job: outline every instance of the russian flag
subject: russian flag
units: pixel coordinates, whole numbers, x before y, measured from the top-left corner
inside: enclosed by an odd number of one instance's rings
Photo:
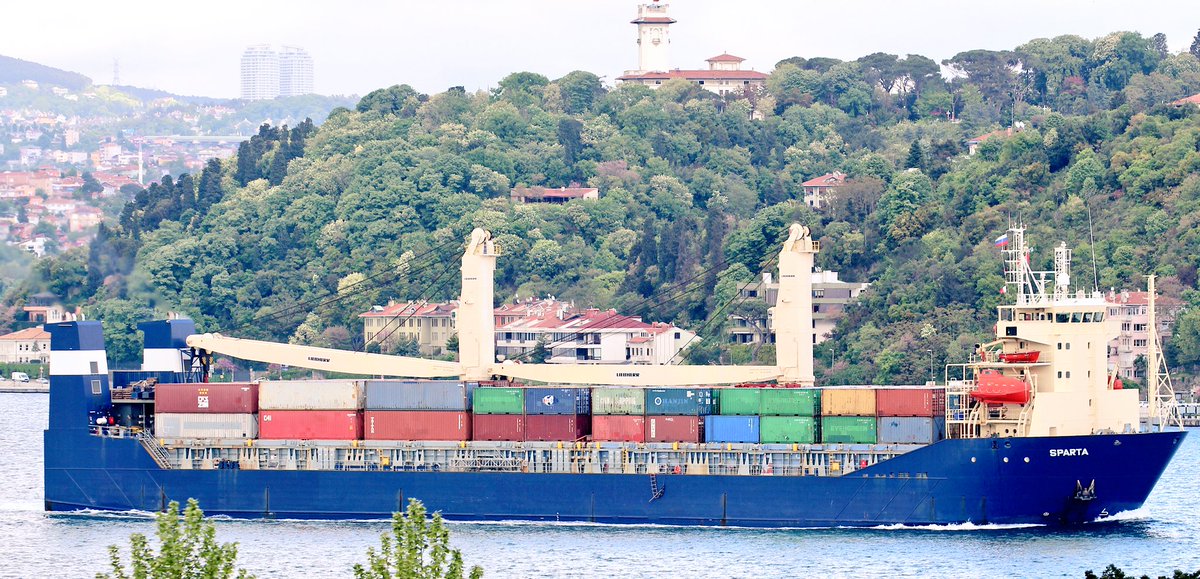
[[[1009,241],[1007,232],[999,237],[995,240],[994,245],[998,247],[1003,247],[1007,245]]]

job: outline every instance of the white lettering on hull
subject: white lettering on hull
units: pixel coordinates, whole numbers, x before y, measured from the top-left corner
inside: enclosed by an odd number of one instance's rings
[[[1065,448],[1061,449],[1050,449],[1049,452],[1051,457],[1071,457],[1088,456],[1088,452],[1087,448]]]

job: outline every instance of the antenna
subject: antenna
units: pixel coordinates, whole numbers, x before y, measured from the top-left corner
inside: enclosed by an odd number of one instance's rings
[[[1085,200],[1089,221],[1089,244],[1091,252],[1091,257],[1094,280],[1093,292],[1099,292],[1098,281],[1098,277],[1096,257],[1094,242],[1094,235],[1092,219],[1092,213],[1090,207],[1090,203],[1091,197]]]
[[[120,77],[119,60],[115,58],[113,60],[113,76],[112,85],[117,86],[121,84]]]

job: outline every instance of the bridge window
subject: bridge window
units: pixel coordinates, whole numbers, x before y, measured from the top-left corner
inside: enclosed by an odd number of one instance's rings
[[[1065,313],[1055,313],[1055,323],[1068,323],[1070,318],[1069,314]]]

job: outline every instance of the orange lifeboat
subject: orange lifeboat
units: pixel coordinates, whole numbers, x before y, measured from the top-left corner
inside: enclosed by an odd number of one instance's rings
[[[1029,402],[1031,394],[1030,385],[1021,379],[1004,375],[995,369],[982,369],[976,377],[976,388],[971,393],[971,397],[982,403],[999,404],[1006,403],[1025,404]]]
[[[1007,363],[1036,363],[1038,360],[1040,355],[1040,351],[1017,351],[1019,352],[1003,353],[999,355],[999,361]]]

